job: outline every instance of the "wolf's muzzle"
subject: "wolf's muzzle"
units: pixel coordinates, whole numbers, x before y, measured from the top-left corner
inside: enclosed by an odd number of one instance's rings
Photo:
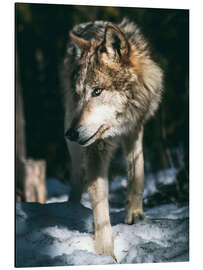
[[[77,141],[79,137],[79,133],[76,129],[72,128],[71,128],[68,130],[67,131],[65,134],[65,138],[66,137],[71,141]]]

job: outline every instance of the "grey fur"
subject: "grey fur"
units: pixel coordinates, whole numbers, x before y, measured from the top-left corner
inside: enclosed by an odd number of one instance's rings
[[[110,223],[108,210],[108,167],[111,156],[119,142],[122,143],[127,160],[129,188],[126,222],[130,224],[144,217],[142,206],[142,195],[144,187],[144,166],[142,146],[143,130],[143,125],[156,111],[161,100],[163,75],[162,70],[151,58],[148,44],[136,24],[125,19],[120,24],[114,25],[109,22],[98,21],[80,24],[74,27],[71,33],[72,39],[69,40],[61,74],[65,97],[64,101],[65,111],[65,131],[69,130],[68,137],[78,143],[67,141],[72,158],[72,194],[78,194],[77,198],[79,201],[81,194],[79,165],[83,163],[86,173],[89,194],[92,202],[95,227],[95,249],[97,253],[104,253],[114,256],[113,235]]]

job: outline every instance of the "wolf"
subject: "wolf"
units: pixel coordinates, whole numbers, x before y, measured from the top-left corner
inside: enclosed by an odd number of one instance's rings
[[[127,165],[128,184],[126,214],[125,223],[132,224],[145,218],[143,210],[142,197],[144,189],[144,171],[143,148],[142,144],[144,125],[149,118],[153,116],[157,109],[161,100],[163,89],[163,72],[159,65],[153,60],[148,43],[137,25],[125,18],[120,24],[103,21],[98,21],[83,23],[75,26],[70,33],[70,37],[63,62],[61,71],[62,85],[64,93],[65,125],[65,136],[71,157],[72,169],[70,202],[80,201],[82,190],[81,179],[85,177],[92,206],[94,223],[94,245],[96,253],[110,255],[115,258],[114,253],[114,239],[109,214],[108,191],[108,169],[111,158],[118,145],[122,145]]]

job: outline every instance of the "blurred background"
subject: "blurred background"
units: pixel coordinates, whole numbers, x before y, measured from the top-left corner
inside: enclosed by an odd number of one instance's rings
[[[16,21],[15,27],[16,43],[16,192],[18,201],[26,200],[24,191],[25,185],[22,181],[23,177],[21,168],[25,163],[27,168],[23,174],[28,175],[33,162],[38,162],[35,174],[42,174],[45,182],[47,178],[56,178],[68,184],[70,169],[70,159],[64,139],[62,98],[60,94],[59,67],[64,55],[70,30],[75,24],[96,20],[106,20],[116,23],[120,22],[124,16],[138,24],[151,45],[152,54],[163,69],[165,74],[165,91],[162,103],[155,117],[146,124],[144,138],[145,172],[151,174],[170,169],[176,169],[175,179],[173,183],[165,188],[161,186],[159,194],[149,200],[147,204],[152,205],[159,201],[159,203],[168,201],[183,202],[188,201],[189,193],[189,98],[189,10],[112,7],[102,7],[71,5],[31,4],[17,3],[15,7]],[[122,155],[119,149],[111,165],[110,176],[111,180],[118,175],[125,175],[125,164],[119,166]],[[40,169],[39,162],[44,162],[40,166],[45,166],[47,169]]]

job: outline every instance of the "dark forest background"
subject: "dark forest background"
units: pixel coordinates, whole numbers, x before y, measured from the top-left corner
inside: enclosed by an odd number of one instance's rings
[[[26,143],[26,157],[34,159],[42,159],[46,161],[46,177],[55,177],[63,181],[67,182],[69,178],[70,161],[64,138],[62,98],[60,94],[59,67],[64,55],[70,30],[75,24],[96,20],[107,20],[117,24],[123,17],[127,17],[138,24],[149,41],[154,58],[158,61],[165,73],[165,91],[162,103],[155,117],[148,122],[145,129],[144,141],[145,169],[147,173],[175,167],[179,169],[176,179],[176,190],[178,200],[188,200],[188,187],[189,148],[188,144],[189,128],[189,78],[189,10],[184,10],[114,7],[101,7],[72,5],[30,4],[17,3],[15,7],[16,23],[15,33],[16,37],[16,54],[18,58],[18,70],[22,93],[24,108]],[[111,167],[112,175],[123,173],[122,168],[114,160]],[[119,150],[116,158],[120,157]]]

